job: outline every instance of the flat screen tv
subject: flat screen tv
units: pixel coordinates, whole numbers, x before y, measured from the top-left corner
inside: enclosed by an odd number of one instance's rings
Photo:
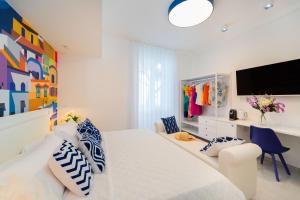
[[[263,95],[267,94],[272,95],[300,95],[300,59],[290,61],[273,64],[252,68],[248,69],[240,70],[236,72],[237,89],[237,95],[241,96],[244,95]]]

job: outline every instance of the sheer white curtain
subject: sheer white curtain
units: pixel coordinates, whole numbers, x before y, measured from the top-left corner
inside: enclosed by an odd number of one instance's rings
[[[133,42],[133,56],[134,76],[133,80],[134,98],[134,127],[141,128],[154,129],[154,122],[161,120],[159,118],[173,115],[177,116],[178,104],[178,85],[177,76],[176,53],[175,51]]]

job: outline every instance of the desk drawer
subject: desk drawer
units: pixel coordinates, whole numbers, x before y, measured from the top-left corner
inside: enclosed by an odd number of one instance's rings
[[[237,137],[237,125],[229,122],[218,122],[217,125],[217,129],[218,137],[223,137],[227,136],[232,137]]]
[[[199,120],[199,124],[205,126],[209,126],[213,127],[217,125],[217,121],[215,120],[203,118],[200,117]]]
[[[211,127],[199,126],[199,136],[203,138],[208,140],[212,140],[213,138],[217,137],[217,128],[215,127]]]

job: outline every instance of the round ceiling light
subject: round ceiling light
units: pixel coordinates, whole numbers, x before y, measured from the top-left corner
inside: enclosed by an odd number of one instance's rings
[[[174,25],[180,27],[189,27],[197,25],[201,23],[207,19],[212,14],[213,10],[213,0],[174,0],[172,4],[170,5],[169,10],[169,21]]]

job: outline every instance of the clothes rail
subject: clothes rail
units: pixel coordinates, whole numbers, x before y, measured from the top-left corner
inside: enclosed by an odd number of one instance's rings
[[[186,84],[195,84],[200,83],[211,80],[215,80],[215,77],[211,77],[207,78],[201,79],[196,80],[186,81]],[[225,76],[218,76],[218,78],[222,78]]]

